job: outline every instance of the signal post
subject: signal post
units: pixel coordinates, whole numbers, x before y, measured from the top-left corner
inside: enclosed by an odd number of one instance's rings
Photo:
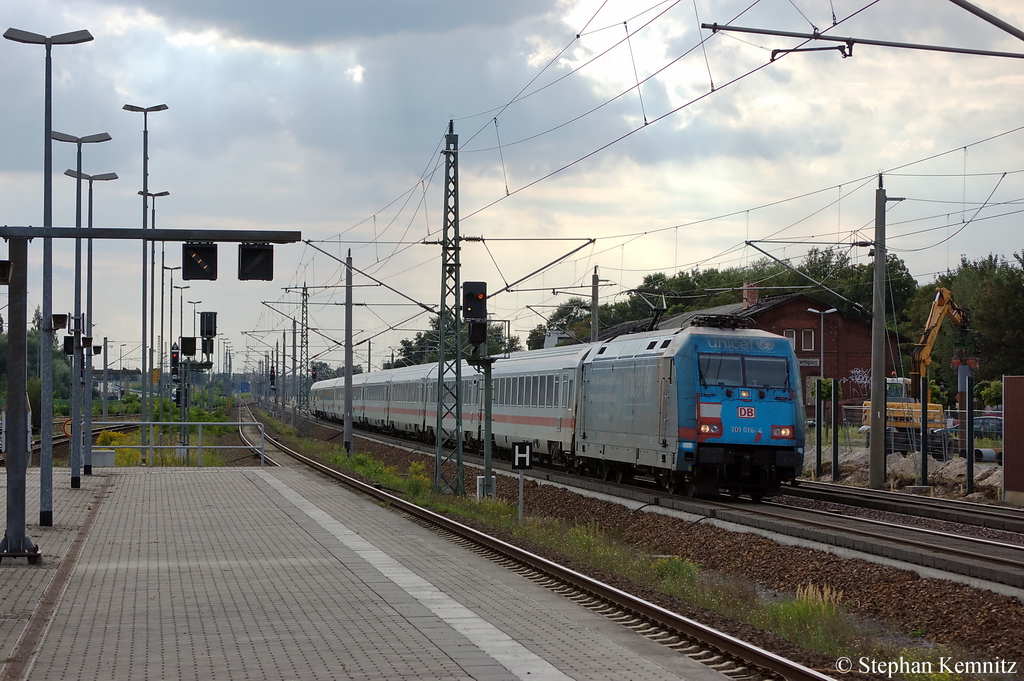
[[[488,355],[487,340],[487,301],[486,282],[463,282],[463,318],[469,323],[468,336],[472,354],[466,359],[468,364],[482,369],[484,376],[484,472],[482,483],[478,485],[478,495],[480,499],[495,496],[496,492],[492,470],[492,366],[495,360]]]

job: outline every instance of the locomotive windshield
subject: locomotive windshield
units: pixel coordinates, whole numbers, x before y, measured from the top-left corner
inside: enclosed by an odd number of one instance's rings
[[[700,376],[703,385],[715,385],[725,387],[749,387],[789,389],[789,379],[788,360],[783,357],[699,353],[698,357]]]

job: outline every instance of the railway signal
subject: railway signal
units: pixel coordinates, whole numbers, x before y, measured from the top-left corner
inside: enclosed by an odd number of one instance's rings
[[[170,365],[171,375],[174,382],[179,382],[179,376],[180,354],[177,343],[173,343],[171,347]]]
[[[487,316],[487,309],[486,305],[487,299],[486,282],[463,282],[463,317],[467,320],[486,320]]]
[[[487,337],[487,326],[486,321],[487,315],[486,300],[487,302],[486,282],[464,282],[463,287],[463,318],[469,322],[468,340],[471,345],[480,345],[486,343]]]
[[[198,243],[187,242],[182,245],[182,280],[216,280],[218,275],[217,244],[209,242]]]

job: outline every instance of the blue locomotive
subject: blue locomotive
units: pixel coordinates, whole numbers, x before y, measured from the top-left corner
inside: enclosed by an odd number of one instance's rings
[[[804,422],[797,362],[789,340],[763,331],[735,327],[737,318],[697,317],[685,328],[626,335],[602,342],[518,353],[497,360],[492,367],[492,438],[499,452],[509,450],[513,442],[529,440],[541,461],[623,482],[639,476],[653,479],[665,489],[694,495],[722,492],[759,499],[775,493],[784,482],[795,483],[803,468]],[[358,426],[398,432],[432,442],[436,425],[437,365],[421,365],[353,376],[353,422]],[[462,366],[463,430],[467,447],[480,447],[483,435],[483,377],[466,363]],[[317,416],[340,419],[343,411],[343,378],[314,383],[311,390],[311,408]]]

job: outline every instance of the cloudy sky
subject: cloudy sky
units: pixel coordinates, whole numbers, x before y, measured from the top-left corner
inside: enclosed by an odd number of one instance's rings
[[[156,203],[158,228],[296,230],[312,243],[277,246],[274,282],[238,282],[234,245],[222,244],[218,282],[193,281],[174,296],[174,336],[183,299],[185,332],[191,336],[193,311],[217,310],[220,332],[232,343],[237,371],[277,343],[299,309],[296,285],[310,287],[310,323],[328,338],[344,338],[340,263],[350,248],[355,266],[412,299],[434,306],[439,303],[444,135],[451,120],[459,139],[461,235],[484,238],[462,245],[463,280],[486,280],[493,292],[556,260],[556,264],[490,301],[490,312],[522,338],[570,293],[582,294],[597,266],[607,301],[638,285],[647,273],[734,266],[761,256],[745,240],[797,263],[811,245],[838,244],[864,263],[868,253],[849,244],[871,238],[878,172],[890,195],[908,199],[889,206],[889,242],[922,284],[966,258],[1024,251],[1018,224],[1024,198],[1024,113],[1021,106],[1024,60],[862,46],[846,59],[837,50],[771,55],[802,40],[698,29],[701,22],[1024,54],[1024,43],[946,0],[520,0],[500,3],[471,0],[262,0],[33,0],[0,8],[0,25],[49,35],[87,28],[95,41],[53,48],[53,129],[79,137],[108,131],[113,141],[84,147],[84,173],[118,173],[118,181],[95,184],[94,225],[137,228],[141,224],[142,116],[121,107],[167,104],[168,110],[150,115],[150,192],[171,192]],[[6,105],[0,110],[0,224],[39,225],[42,221],[44,49],[0,39],[0,81]],[[95,243],[95,336],[110,338],[112,365],[122,351],[137,367],[141,334],[141,247],[136,243]],[[358,363],[379,366],[402,338],[426,328],[428,319],[402,295],[357,276],[355,326]],[[54,142],[54,225],[73,226],[75,218],[74,145]],[[72,310],[73,243],[55,244],[54,311]],[[1024,27],[1024,9],[1015,0],[976,0],[975,4],[1018,27]],[[41,304],[40,242],[30,245],[30,309]],[[314,332],[310,352],[337,366],[344,354]],[[166,267],[180,266],[180,246],[168,243],[165,258]]]

